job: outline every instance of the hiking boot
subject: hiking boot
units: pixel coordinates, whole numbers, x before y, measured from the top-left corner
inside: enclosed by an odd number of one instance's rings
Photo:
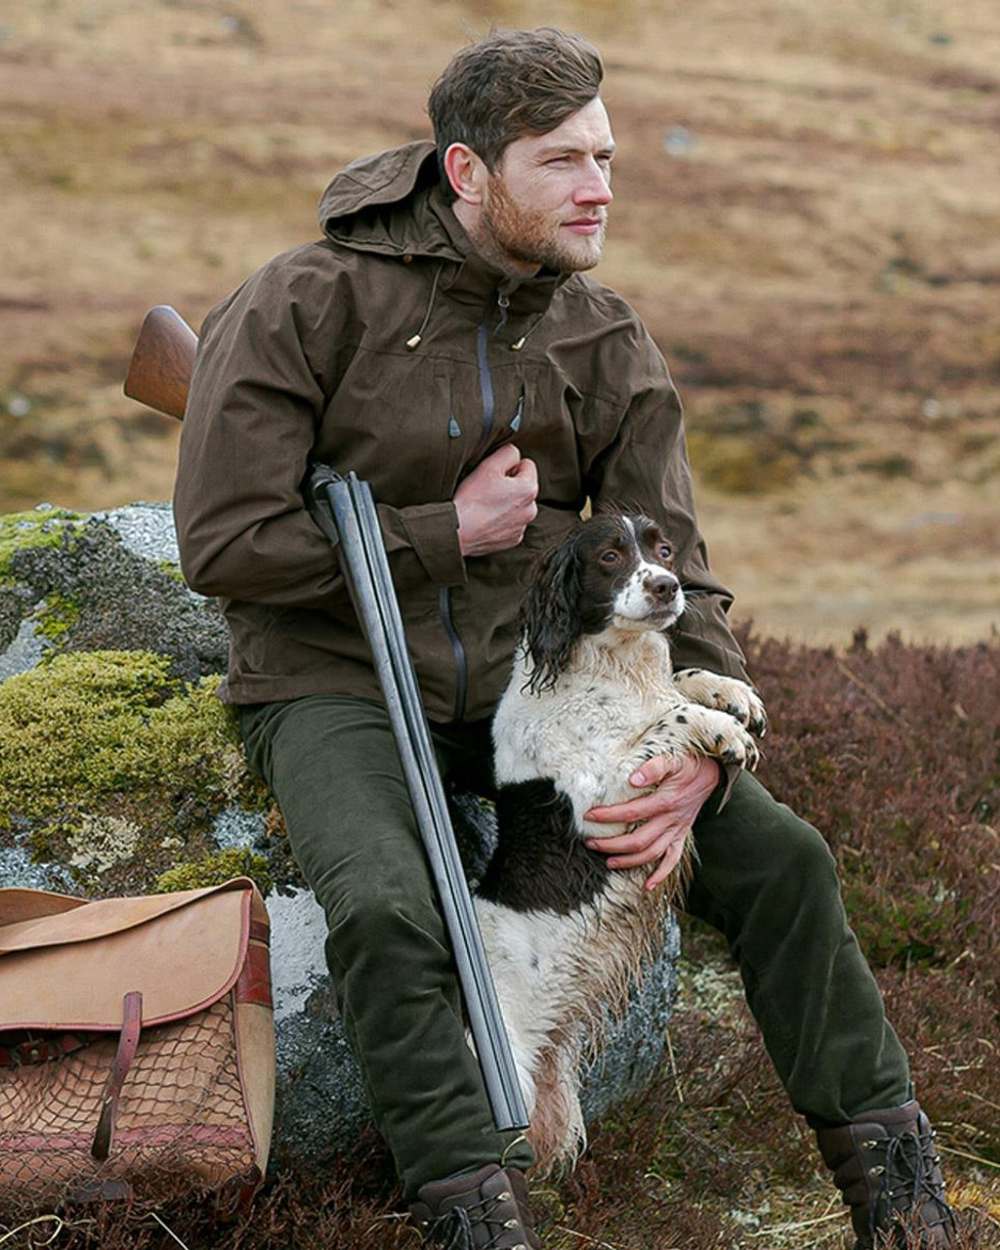
[[[425,1184],[418,1191],[417,1201],[410,1205],[410,1214],[427,1240],[448,1250],[541,1250],[541,1243],[535,1231],[528,1203],[528,1190],[524,1174],[512,1167],[503,1169],[496,1164],[489,1164],[476,1171]]]
[[[956,1229],[954,1216],[945,1199],[945,1188],[934,1143],[935,1134],[917,1101],[913,1100],[900,1107],[866,1112],[850,1124],[816,1131],[819,1149],[850,1209],[857,1240],[855,1250],[871,1250],[883,1247],[941,1250],[953,1246]]]

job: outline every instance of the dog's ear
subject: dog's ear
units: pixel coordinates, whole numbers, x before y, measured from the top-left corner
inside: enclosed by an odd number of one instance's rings
[[[522,611],[522,621],[526,647],[535,668],[527,685],[533,694],[552,687],[568,662],[574,645],[581,633],[580,597],[582,589],[578,540],[575,534],[544,558]]]

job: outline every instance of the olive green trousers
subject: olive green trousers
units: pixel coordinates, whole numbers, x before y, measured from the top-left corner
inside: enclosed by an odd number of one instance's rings
[[[455,970],[385,710],[372,701],[338,696],[310,696],[286,702],[244,706],[238,710],[248,761],[270,787],[283,812],[294,856],[327,916],[326,956],[345,1030],[359,1061],[375,1121],[393,1154],[408,1201],[425,1182],[500,1160],[525,1169],[534,1160],[525,1139],[495,1130],[478,1065],[467,1043]],[[698,857],[685,908],[723,932],[741,972],[748,1000],[774,1064],[795,1108],[815,1125],[845,1122],[864,1110],[901,1104],[911,1095],[907,1059],[885,1017],[878,987],[846,921],[832,857],[818,832],[778,802],[750,775],[743,774],[720,813],[721,787],[709,798],[694,827]],[[431,727],[442,775],[481,795],[493,792],[489,722]]]

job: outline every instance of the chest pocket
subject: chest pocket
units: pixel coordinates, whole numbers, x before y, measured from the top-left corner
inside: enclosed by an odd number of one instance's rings
[[[317,441],[317,456],[344,472],[352,470],[371,483],[378,499],[398,507],[440,501],[453,495],[447,484],[455,479],[469,448],[461,402],[463,365],[447,360],[436,360],[420,353],[392,354],[359,350],[325,410]]]
[[[582,477],[574,417],[558,373],[542,364],[530,364],[523,372],[520,392],[512,407],[508,426],[509,436],[523,455],[534,460],[539,470],[540,504],[550,503],[560,508],[578,509],[582,504]]]

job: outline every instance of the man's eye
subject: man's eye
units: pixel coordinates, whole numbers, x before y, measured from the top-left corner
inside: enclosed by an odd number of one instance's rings
[[[608,550],[601,554],[600,559],[600,563],[611,565],[618,563],[621,558],[619,553],[613,550]]]

